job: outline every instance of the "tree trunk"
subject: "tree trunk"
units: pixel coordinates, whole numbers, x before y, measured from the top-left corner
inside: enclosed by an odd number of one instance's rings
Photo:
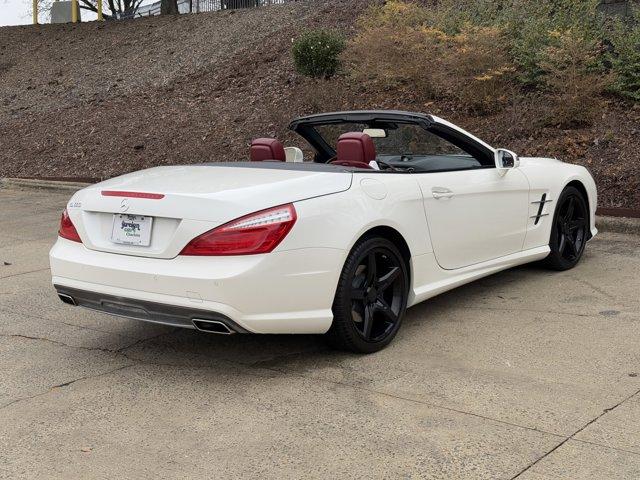
[[[160,11],[161,15],[172,15],[177,14],[179,13],[178,9],[177,0],[161,0]]]

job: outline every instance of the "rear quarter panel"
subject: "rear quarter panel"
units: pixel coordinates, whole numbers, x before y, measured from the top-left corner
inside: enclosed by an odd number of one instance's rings
[[[415,179],[411,175],[379,174],[367,174],[355,173],[351,189],[344,192],[297,202],[295,206],[298,213],[298,220],[291,233],[277,249],[281,250],[299,248],[318,247],[340,249],[348,253],[360,237],[372,228],[379,226],[388,226],[398,231],[406,241],[413,256],[428,253],[432,251],[420,189]]]
[[[292,231],[277,250],[301,249],[315,247],[340,250],[338,263],[335,267],[334,280],[336,287],[344,264],[349,253],[358,240],[368,231],[376,227],[383,226],[394,228],[404,239],[411,253],[411,282],[414,290],[417,283],[423,283],[422,277],[423,263],[433,264],[433,252],[425,215],[421,193],[417,181],[411,175],[354,173],[352,187],[347,191],[322,197],[296,202],[295,206],[298,213],[298,220]]]

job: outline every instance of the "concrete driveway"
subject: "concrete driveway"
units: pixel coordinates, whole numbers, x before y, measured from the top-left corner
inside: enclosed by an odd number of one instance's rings
[[[316,337],[211,336],[115,318],[67,306],[59,302],[50,284],[47,253],[55,237],[59,215],[70,194],[0,189],[0,477],[5,478],[470,478],[640,478],[640,237],[604,233],[591,242],[583,262],[575,270],[559,274],[528,266],[504,272],[441,296],[411,309],[394,344],[380,354],[361,356],[332,352]]]

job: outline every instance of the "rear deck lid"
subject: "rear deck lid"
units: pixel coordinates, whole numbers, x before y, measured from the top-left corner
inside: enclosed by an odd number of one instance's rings
[[[227,166],[200,165],[153,168],[118,177],[87,188],[77,193],[69,204],[69,214],[87,248],[107,252],[159,258],[174,258],[191,239],[213,228],[245,215],[276,206],[349,190],[352,178],[351,173],[322,165],[318,168],[273,168],[240,164]],[[150,230],[150,237],[141,245],[127,245],[115,242],[122,239],[114,235],[114,223],[127,222],[129,216],[138,223],[142,217],[151,217],[141,222],[140,227]]]

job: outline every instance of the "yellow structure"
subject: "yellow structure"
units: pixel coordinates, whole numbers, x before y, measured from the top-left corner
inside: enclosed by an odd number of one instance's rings
[[[71,19],[72,23],[77,23],[79,20],[79,5],[78,0],[71,0]],[[38,24],[39,9],[38,0],[32,0],[32,22],[34,26]],[[104,20],[103,11],[103,0],[96,0],[97,20],[102,21]]]

